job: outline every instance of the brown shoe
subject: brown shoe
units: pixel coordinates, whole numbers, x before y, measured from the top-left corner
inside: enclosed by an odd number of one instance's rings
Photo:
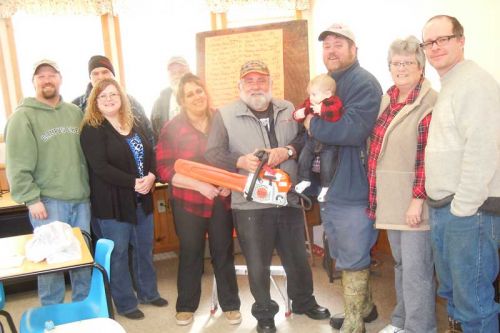
[[[193,320],[193,312],[177,312],[175,316],[176,322],[177,325],[181,326],[185,326],[191,324]]]
[[[224,314],[227,320],[230,325],[236,325],[241,323],[242,319],[242,318],[241,314],[239,310],[235,310],[231,311],[228,311],[224,312]]]
[[[444,332],[447,333],[462,333],[461,323],[460,322],[449,317],[448,318],[448,329]]]

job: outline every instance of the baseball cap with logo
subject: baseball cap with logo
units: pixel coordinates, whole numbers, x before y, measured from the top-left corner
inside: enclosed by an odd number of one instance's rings
[[[60,70],[58,64],[54,61],[47,59],[42,59],[34,63],[33,68],[33,76],[37,74],[38,69],[42,66],[49,66],[53,68],[56,72],[60,73]]]
[[[342,36],[349,39],[355,43],[356,43],[355,37],[353,32],[352,31],[347,25],[339,23],[334,23],[326,30],[321,33],[318,38],[319,41],[323,41],[328,35],[337,35]]]
[[[270,75],[269,69],[265,63],[259,60],[250,60],[243,64],[240,70],[240,78],[242,78],[248,74],[251,73],[259,73],[265,75]]]

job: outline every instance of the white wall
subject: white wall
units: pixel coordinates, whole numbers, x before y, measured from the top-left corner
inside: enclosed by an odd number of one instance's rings
[[[373,1],[367,0],[336,1],[328,0],[315,0],[311,13],[313,30],[309,32],[310,44],[310,54],[312,58],[311,76],[325,71],[321,56],[321,44],[317,40],[318,35],[330,25],[335,22],[341,22],[349,25],[354,32],[357,40],[359,58],[361,65],[374,74],[380,81],[385,92],[392,83],[388,70],[386,58],[389,45],[395,38],[403,38],[411,34],[421,38],[421,30],[426,21],[434,15],[443,14],[454,16],[461,22],[464,27],[466,40],[465,57],[475,61],[488,71],[500,82],[500,0],[386,0]],[[439,78],[432,67],[427,66],[426,75],[432,82],[434,87],[439,89]]]

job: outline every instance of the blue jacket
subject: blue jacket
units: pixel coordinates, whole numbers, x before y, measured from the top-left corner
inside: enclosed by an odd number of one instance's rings
[[[366,148],[366,143],[377,118],[381,101],[382,91],[380,84],[374,76],[360,66],[357,59],[352,66],[345,70],[331,73],[337,84],[336,95],[343,101],[343,116],[338,122],[328,122],[317,117],[311,118],[310,131],[314,138],[325,144],[340,146],[336,172],[330,184],[326,197],[326,201],[342,204],[357,205],[366,205],[368,201],[368,188],[366,168],[367,157]]]

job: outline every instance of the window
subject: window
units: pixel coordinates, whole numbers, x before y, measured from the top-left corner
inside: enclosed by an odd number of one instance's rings
[[[121,31],[126,83],[127,92],[136,98],[143,106],[147,115],[149,116],[153,105],[162,90],[168,86],[168,80],[166,64],[170,56],[183,56],[188,62],[192,72],[196,73],[196,33],[210,30],[210,12],[204,0],[191,1],[187,7],[185,0],[158,1],[147,0],[139,2],[129,2],[126,10],[120,13],[120,27]]]
[[[86,86],[89,81],[87,62],[92,55],[104,53],[102,38],[101,22],[99,16],[60,16],[43,16],[29,15],[22,13],[16,13],[12,18],[19,65],[21,86],[24,96],[34,96],[32,81],[32,67],[35,62],[44,58],[48,58],[57,62],[60,67],[63,80],[60,91],[65,101],[70,102],[75,98],[85,92]]]

